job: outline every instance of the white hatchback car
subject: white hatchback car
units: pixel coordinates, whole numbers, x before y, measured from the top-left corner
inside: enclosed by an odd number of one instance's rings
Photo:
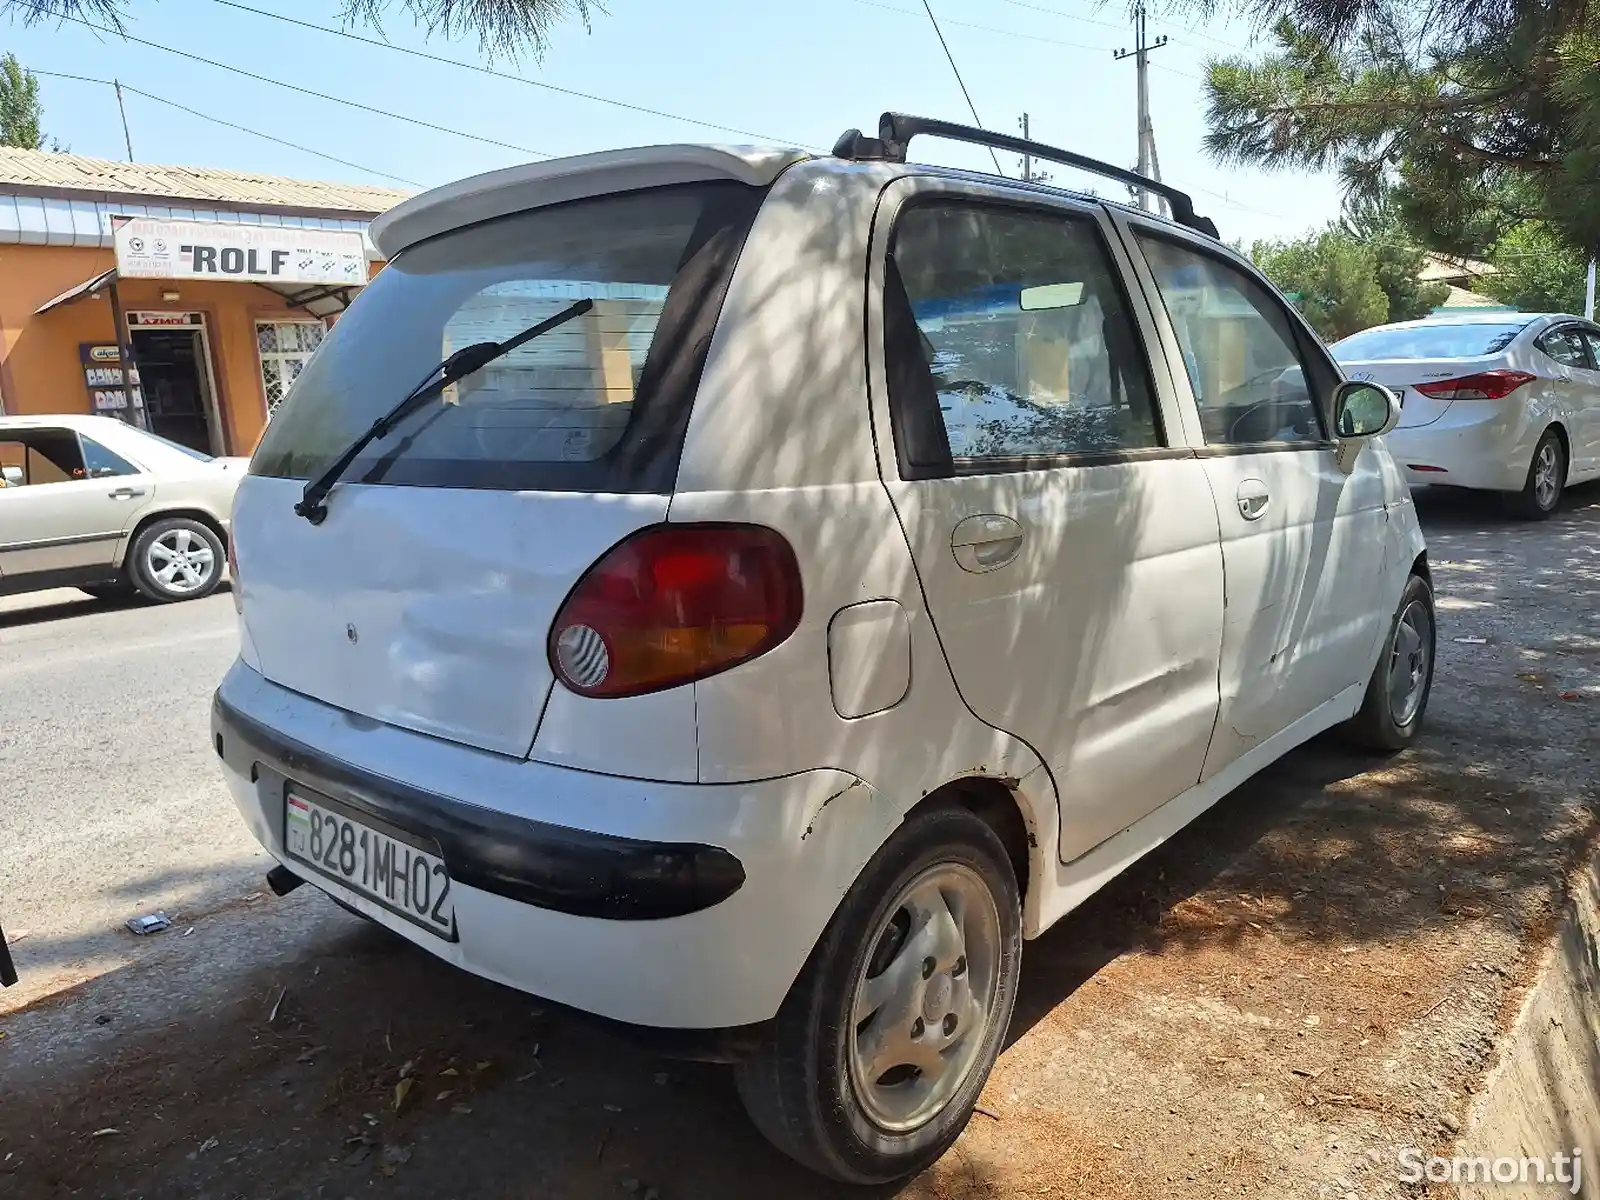
[[[1398,427],[1385,439],[1411,483],[1448,485],[1502,492],[1519,515],[1540,520],[1555,510],[1566,485],[1600,478],[1600,326],[1571,315],[1492,312],[1442,316],[1372,328],[1337,342],[1331,350],[1351,379],[1376,381],[1396,392],[1403,407]]]
[[[1384,388],[1348,383],[1290,306],[1169,187],[1178,222],[1039,185],[906,162],[912,133],[978,140],[1132,179],[1118,167],[956,125],[888,116],[877,139],[848,133],[832,155],[674,146],[604,153],[490,173],[407,200],[373,228],[389,263],[321,346],[259,446],[234,514],[242,654],[214,697],[214,745],[245,821],[278,860],[276,891],[305,880],[454,965],[663,1037],[679,1053],[732,1061],[753,1119],[780,1148],[824,1174],[855,1183],[895,1178],[931,1162],[961,1132],[1003,1042],[1017,987],[1021,947],[1264,765],[1341,722],[1374,746],[1399,748],[1416,734],[1431,687],[1435,625],[1424,545],[1405,484],[1379,438],[1398,413]]]
[[[57,415],[0,417],[0,595],[74,586],[102,598],[140,595],[157,603],[193,599],[210,594],[222,581],[233,498],[247,462],[244,458],[214,458],[107,416]]]

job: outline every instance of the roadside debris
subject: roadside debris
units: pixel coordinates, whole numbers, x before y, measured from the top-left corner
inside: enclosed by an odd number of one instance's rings
[[[275,1022],[278,1016],[287,991],[286,986],[280,988],[280,992],[278,997],[272,1007],[268,1017],[268,1023],[270,1024]]]
[[[89,1135],[91,1139],[97,1139],[108,1136],[117,1135],[121,1133],[120,1129],[115,1127],[107,1127],[95,1131]]]
[[[398,1168],[408,1162],[413,1154],[409,1146],[386,1145],[383,1149],[380,1161],[380,1172],[387,1177],[391,1177],[397,1172]]]
[[[1486,637],[1467,635],[1469,636],[1457,636],[1452,639],[1455,643],[1473,645],[1485,645],[1489,642]]]
[[[413,1077],[405,1076],[396,1085],[394,1089],[393,1109],[398,1114],[406,1104],[415,1086],[416,1081]]]
[[[158,912],[130,918],[125,923],[127,928],[136,935],[145,936],[166,931],[171,928],[172,922],[166,913]]]

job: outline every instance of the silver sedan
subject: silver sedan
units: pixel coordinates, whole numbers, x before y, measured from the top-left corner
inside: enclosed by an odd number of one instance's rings
[[[138,595],[157,603],[191,599],[212,593],[224,575],[233,495],[249,461],[242,458],[214,458],[105,416],[52,415],[0,417],[0,595],[70,586],[103,598]]]

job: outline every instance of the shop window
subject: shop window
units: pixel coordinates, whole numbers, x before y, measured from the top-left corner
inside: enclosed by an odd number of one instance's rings
[[[269,419],[322,341],[327,329],[321,321],[290,321],[286,322],[258,322],[256,328],[264,391]]]

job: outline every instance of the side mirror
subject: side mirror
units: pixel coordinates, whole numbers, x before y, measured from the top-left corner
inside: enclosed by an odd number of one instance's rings
[[[1363,381],[1344,381],[1336,388],[1334,399],[1335,433],[1340,440],[1369,438],[1385,434],[1394,428],[1400,417],[1400,403],[1389,390],[1377,384]]]

